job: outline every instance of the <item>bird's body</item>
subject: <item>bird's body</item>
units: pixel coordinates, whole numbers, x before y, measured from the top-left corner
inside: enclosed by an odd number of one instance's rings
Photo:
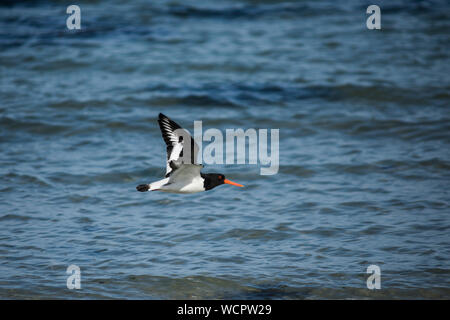
[[[159,191],[173,193],[195,193],[205,191],[204,186],[204,179],[200,176],[200,171],[203,166],[199,165],[191,164],[183,164],[169,177],[149,184],[149,191]]]
[[[152,191],[159,191],[171,193],[196,193],[208,190],[222,184],[229,184],[241,187],[243,186],[226,179],[223,174],[210,173],[206,174],[201,173],[202,165],[196,162],[199,148],[190,135],[176,123],[164,115],[160,113],[158,123],[159,123],[163,138],[167,146],[167,155],[166,174],[164,179],[148,184],[137,185],[136,189],[141,192]]]

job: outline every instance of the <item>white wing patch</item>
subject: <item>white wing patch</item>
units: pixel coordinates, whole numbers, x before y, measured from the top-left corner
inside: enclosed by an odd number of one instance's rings
[[[183,149],[183,144],[181,143],[175,143],[173,146],[173,148],[170,154],[166,155],[168,156],[166,167],[166,175],[172,171],[170,164],[171,161],[175,161],[178,160]]]
[[[186,130],[182,129],[179,125],[170,119],[166,116],[160,113],[158,122],[160,126],[161,132],[164,140],[167,146],[167,152],[166,175],[167,178],[174,171],[170,165],[170,161],[176,161],[182,157],[183,157],[184,163],[189,164],[197,164],[197,157],[199,149],[198,146]],[[190,151],[191,153],[189,159],[185,159],[188,158],[188,148],[185,147],[190,145]]]

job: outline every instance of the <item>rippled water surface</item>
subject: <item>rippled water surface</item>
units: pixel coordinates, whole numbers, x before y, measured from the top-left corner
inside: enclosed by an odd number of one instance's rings
[[[0,299],[82,298],[195,299],[208,298],[289,299],[346,298],[450,298],[449,182],[450,178],[449,48],[450,8],[446,1],[381,1],[382,30],[366,29],[366,1],[313,1],[114,1],[75,2],[81,7],[81,32],[66,29],[66,1],[7,2],[0,5]],[[156,120],[160,111],[191,130],[194,120],[203,120],[203,128],[280,128],[280,169],[277,175],[261,176],[258,165],[209,165],[203,171],[218,171],[247,186],[243,189],[226,186],[194,195],[135,192],[135,185],[157,180],[164,174],[165,147]],[[373,263],[381,268],[381,290],[368,291],[366,268]],[[73,263],[81,268],[81,290],[66,289],[67,267]]]

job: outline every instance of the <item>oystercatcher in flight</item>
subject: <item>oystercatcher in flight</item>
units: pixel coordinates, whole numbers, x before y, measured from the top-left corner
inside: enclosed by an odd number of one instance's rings
[[[176,123],[164,115],[160,113],[158,122],[162,133],[162,136],[167,146],[167,159],[166,174],[164,179],[148,184],[137,185],[136,189],[141,192],[152,191],[160,191],[172,193],[196,193],[212,189],[217,186],[223,184],[228,184],[240,187],[243,187],[243,185],[227,180],[223,174],[217,173],[210,173],[204,174],[200,172],[204,165],[196,163],[197,155],[199,150],[198,146],[189,134]],[[187,162],[185,158],[189,158],[189,154],[191,159]],[[185,157],[182,156],[184,151]]]

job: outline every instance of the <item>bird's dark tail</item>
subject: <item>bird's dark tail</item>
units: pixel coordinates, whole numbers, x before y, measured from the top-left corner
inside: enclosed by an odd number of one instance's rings
[[[136,187],[137,191],[144,192],[149,191],[150,187],[150,185],[148,184],[142,184],[140,185],[139,185]]]

